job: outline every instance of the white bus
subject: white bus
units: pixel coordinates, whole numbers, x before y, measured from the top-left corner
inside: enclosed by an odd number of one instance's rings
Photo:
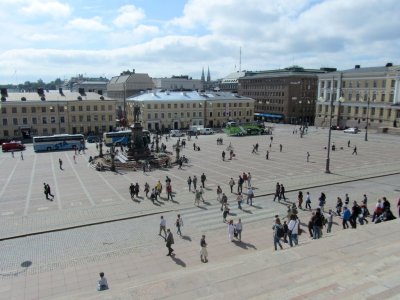
[[[76,149],[77,150],[85,149],[85,140],[83,134],[59,134],[61,135],[45,136],[39,136],[33,137],[33,148],[35,152],[43,151],[66,150]]]

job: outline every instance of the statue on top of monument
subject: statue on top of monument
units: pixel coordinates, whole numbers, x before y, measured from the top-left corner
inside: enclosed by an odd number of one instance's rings
[[[134,115],[134,120],[135,124],[137,122],[139,122],[139,116],[141,112],[140,110],[140,106],[139,105],[135,105],[134,108],[133,117]]]

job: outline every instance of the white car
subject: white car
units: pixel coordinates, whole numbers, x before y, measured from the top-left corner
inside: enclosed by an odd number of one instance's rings
[[[346,129],[342,132],[347,133],[355,134],[359,132],[358,128],[350,128]]]
[[[181,137],[185,135],[184,133],[179,130],[170,130],[170,133],[171,137]]]

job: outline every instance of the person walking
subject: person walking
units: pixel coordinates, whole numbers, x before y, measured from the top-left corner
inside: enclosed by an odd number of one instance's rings
[[[240,176],[242,175],[239,175],[238,184],[237,193],[241,192],[240,193],[244,192],[242,190],[242,189],[244,181],[242,177]]]
[[[285,188],[282,183],[280,186],[280,197],[283,198],[284,201],[286,201],[285,192]]]
[[[199,208],[200,203],[201,195],[200,191],[197,189],[195,191],[195,198],[194,205],[197,205]]]
[[[269,160],[269,151],[267,149],[266,154],[266,160]]]
[[[290,248],[291,247],[293,247],[293,242],[296,247],[298,245],[298,241],[299,227],[300,222],[295,214],[292,214],[290,218],[290,220],[288,224],[288,228],[289,234],[288,232]]]
[[[281,200],[279,199],[280,197],[280,186],[279,182],[277,182],[276,187],[275,193],[273,201],[277,200],[275,199]]]
[[[187,180],[187,181],[189,192],[191,192],[191,188],[192,180],[190,175]]]
[[[21,150],[20,154],[21,160],[24,160],[23,152]]]
[[[233,242],[234,236],[235,227],[233,223],[233,220],[230,220],[228,224],[228,237],[231,242]]]
[[[302,207],[303,199],[303,195],[302,191],[299,191],[298,194],[298,207],[299,209],[303,209]]]
[[[250,187],[248,187],[247,192],[247,198],[246,203],[251,206],[252,206],[252,200],[254,196],[254,193],[252,188]]]
[[[195,174],[193,177],[193,180],[192,181],[194,190],[198,189],[197,188],[197,178]]]
[[[223,211],[224,204],[225,205],[226,205],[228,201],[228,199],[225,193],[222,193],[221,200],[221,211]]]
[[[225,151],[222,151],[222,160],[225,161],[225,157],[226,155]]]
[[[150,190],[150,187],[148,183],[146,182],[145,181],[144,190],[146,197],[148,197],[148,194]]]
[[[47,184],[45,182],[44,185],[44,193],[46,197],[46,200],[50,200],[48,196],[49,196],[49,193],[47,188]]]
[[[202,235],[202,237],[200,241],[200,245],[201,247],[200,252],[200,256],[201,260],[203,263],[207,263],[208,261],[208,257],[207,244],[205,240],[205,235]]]
[[[319,198],[319,206],[322,212],[324,211],[324,207],[326,203],[326,195],[322,192],[320,197]]]
[[[357,148],[355,145],[353,149],[352,155],[355,155],[353,154],[357,155]]]
[[[331,231],[331,230],[333,223],[333,212],[330,208],[329,210],[326,218],[327,220],[327,231],[325,232],[330,233]]]
[[[77,156],[73,155],[74,164],[76,164],[76,157]]]
[[[280,152],[282,152],[283,145],[281,143],[280,146]]]
[[[284,249],[283,248],[280,242],[280,239],[283,238],[284,234],[283,226],[282,225],[279,218],[276,218],[275,223],[272,228],[273,230],[273,238],[275,251],[277,251],[277,245],[279,245],[280,249]]]
[[[228,204],[224,204],[223,211],[223,220],[224,224],[226,222],[226,218],[229,213],[229,209]]]
[[[48,193],[48,195],[52,197],[53,198],[49,200],[53,201],[54,196],[51,192],[51,189],[49,184],[46,184],[46,188]]]
[[[135,187],[132,182],[129,187],[129,190],[131,199],[134,199],[135,193]]]
[[[350,147],[350,141],[349,139],[347,143],[348,147],[349,149]]]
[[[248,187],[251,187],[252,183],[251,180],[252,182],[252,176],[250,172],[248,172],[247,177],[247,183]]]
[[[220,202],[221,202],[222,193],[222,189],[219,184],[217,187],[216,193],[217,191],[217,201]]]
[[[161,233],[163,230],[164,234],[164,238],[165,240],[167,235],[166,230],[166,221],[162,215],[160,218],[160,226],[159,235],[162,236]]]
[[[60,157],[59,159],[59,166],[60,170],[63,170],[62,165],[63,163]]]
[[[203,173],[202,172],[201,179],[202,187],[205,188],[206,175]]]
[[[167,195],[167,202],[171,197],[171,201],[173,200],[172,189],[171,183],[170,185],[169,183],[166,187]]]
[[[177,228],[177,235],[178,235],[182,236],[181,229],[182,226],[183,228],[183,221],[179,213],[177,216],[177,218],[175,224]]]
[[[321,230],[323,226],[323,221],[322,217],[321,210],[320,208],[317,208],[315,214],[312,219],[313,229],[313,239],[318,239],[322,236],[321,234]]]
[[[351,214],[350,210],[345,206],[343,209],[342,222],[343,229],[348,229],[349,227],[349,226],[347,222],[350,220]]]
[[[306,157],[307,162],[309,162],[310,154],[308,151]]]
[[[235,184],[235,182],[232,177],[229,182],[230,190],[232,194],[233,192],[233,188]]]
[[[165,256],[171,256],[174,251],[171,246],[174,244],[174,240],[172,232],[171,233],[170,229],[167,229],[167,233],[165,241],[166,241],[166,246],[168,249],[168,254]]]
[[[243,201],[243,197],[241,193],[239,192],[237,196],[238,209],[242,210],[240,209],[242,209],[241,205]]]
[[[240,243],[241,241],[241,236],[243,228],[243,225],[240,218],[239,218],[238,222],[235,225],[235,229],[237,234],[237,238]]]
[[[311,199],[310,194],[308,191],[306,194],[306,200],[305,204],[306,202],[306,206],[305,208],[310,210],[311,212]]]

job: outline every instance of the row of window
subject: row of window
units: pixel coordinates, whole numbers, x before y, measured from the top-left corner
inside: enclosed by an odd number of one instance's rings
[[[372,82],[367,80],[363,81],[359,81],[343,80],[342,83],[341,87],[344,88],[349,87],[347,88],[352,88],[354,87],[359,88],[363,85],[366,89],[370,87],[370,82]],[[372,83],[371,87],[374,88],[378,88],[378,87],[382,88],[386,88],[386,81],[388,80],[384,79],[386,80],[373,80]],[[331,88],[331,86],[332,80],[326,79],[328,80],[321,80],[321,88],[325,88],[325,83],[326,81],[326,86],[327,88]],[[395,87],[395,80],[390,80],[390,87],[393,88]],[[337,89],[338,82],[337,80],[333,80],[333,87]]]
[[[43,112],[42,113],[52,112],[56,112],[56,108],[58,107],[58,112],[64,112],[67,110],[67,106],[52,106],[46,107],[48,106],[36,107],[23,107],[2,107],[1,110],[2,114],[6,114],[8,113],[6,112],[11,110],[11,113],[28,113],[28,109],[31,113]],[[101,105],[100,107],[96,105],[91,106],[87,104],[85,112],[86,111],[98,111],[99,107],[101,112],[106,110],[106,105]],[[80,105],[78,106],[70,106],[71,111],[83,111],[84,106]],[[113,107],[112,105],[108,105],[108,111],[113,111]]]
[[[57,128],[51,127],[53,128],[46,128],[38,129],[32,128],[30,132],[32,136],[42,135],[47,136],[45,135],[63,134],[67,133],[67,129],[64,127]],[[94,132],[96,134],[108,131],[107,126],[103,125],[104,126],[93,126],[95,127],[87,126],[73,127],[72,130],[73,132],[85,134],[90,132]],[[19,129],[16,129],[11,132],[14,134],[10,135],[10,130],[3,130],[3,136],[6,137],[19,137],[23,135]]]
[[[242,116],[242,111],[236,111],[230,112],[232,111],[227,111],[222,112],[218,111],[216,115],[217,117],[226,116]],[[147,114],[147,118],[148,120],[157,119],[160,117],[162,119],[166,118],[165,117],[165,113],[149,113]],[[194,118],[198,117],[201,118],[202,116],[202,112],[198,112],[197,115],[195,111],[191,116],[190,112],[187,112],[186,117],[189,118],[193,117]],[[185,116],[184,112],[181,112],[179,116],[176,112],[174,115],[174,118],[185,118]],[[252,110],[248,110],[247,112],[246,110],[246,116],[251,116],[252,114]],[[171,119],[173,114],[169,113],[167,115],[169,119]],[[209,112],[209,117],[213,117],[213,112]]]
[[[343,107],[340,107],[340,113],[344,113],[346,111],[347,114],[351,114],[358,115],[361,111],[363,116],[367,114],[367,107],[350,107],[352,106],[345,107],[341,106]],[[376,114],[380,116],[384,116],[384,113],[385,109],[383,108],[377,108],[371,107],[369,110],[369,114],[373,116]],[[390,118],[392,113],[392,109],[387,109],[387,117]],[[322,110],[322,105],[318,105],[318,112],[321,113],[323,109]],[[328,113],[329,109],[329,105],[326,105],[324,111],[326,113]],[[337,107],[335,110],[337,114]]]
[[[94,115],[92,119],[92,115],[86,115],[86,119],[84,115],[80,115],[78,116],[72,116],[71,118],[71,122],[89,122],[93,121],[96,122],[101,120],[102,121],[106,121],[107,117],[106,115],[100,115],[100,119],[98,115]],[[44,116],[42,117],[32,117],[31,120],[31,124],[55,124],[57,120],[55,116],[48,117]],[[23,117],[19,119],[17,118],[12,118],[12,123],[13,125],[17,125],[21,124],[24,125],[28,125],[28,119],[27,117]],[[6,127],[9,123],[7,118],[3,118],[2,121],[2,125]],[[59,123],[63,124],[66,120],[67,119],[63,116],[59,116]],[[113,120],[113,115],[108,115],[108,121],[112,122]]]
[[[353,100],[353,95],[352,93],[348,93],[346,98],[346,95],[344,95],[346,101],[353,101],[351,100],[360,101],[368,101],[368,97],[371,96],[367,93],[364,93],[362,96],[360,92],[357,92]],[[372,97],[369,99],[372,101],[377,101],[378,99],[378,95],[376,92],[372,92]],[[389,95],[389,100],[388,98],[389,103],[394,101],[394,94],[392,91]],[[383,102],[385,101],[386,95],[387,94],[383,93],[381,94],[380,95],[380,101]],[[332,96],[334,100],[338,100],[337,99],[338,94],[334,93]],[[330,99],[330,93],[327,93],[327,98],[325,99]],[[320,97],[324,98],[324,93],[322,92]]]
[[[212,104],[214,103],[209,102],[209,107],[213,106],[218,108],[223,107],[249,107],[251,103],[247,102],[245,106],[244,103],[218,103]],[[170,103],[166,104],[163,103],[159,104],[147,104],[146,107],[148,109],[159,109],[157,108],[166,109],[164,108],[172,109],[170,108],[178,109],[178,105],[177,103],[173,104]],[[186,108],[200,108],[202,107],[201,103],[186,103],[186,105],[184,103],[180,103],[179,108],[184,109],[185,107],[186,106]]]
[[[284,91],[270,92],[252,91],[248,91],[250,92],[243,93],[243,95],[249,97],[260,96],[277,97],[283,97],[285,96],[285,92]]]

